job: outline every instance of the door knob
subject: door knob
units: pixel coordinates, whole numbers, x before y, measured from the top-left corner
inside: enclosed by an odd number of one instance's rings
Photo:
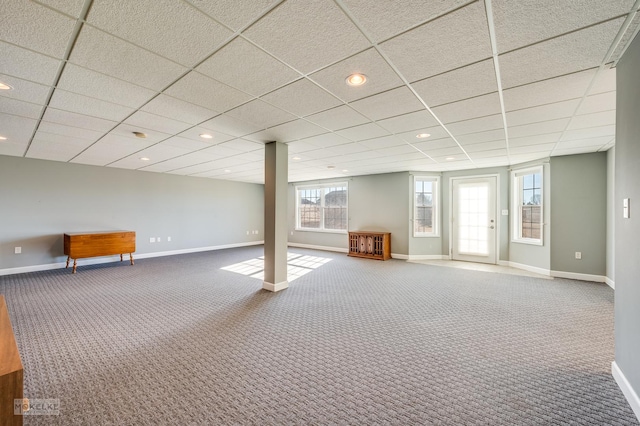
[[[491,227],[490,225],[490,229],[494,229],[494,228],[493,224]]]

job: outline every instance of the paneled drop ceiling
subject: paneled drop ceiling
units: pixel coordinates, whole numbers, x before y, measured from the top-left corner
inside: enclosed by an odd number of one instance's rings
[[[401,171],[440,171],[509,165],[546,157],[606,150],[615,144],[615,65],[640,27],[640,0],[427,0],[423,1],[337,0],[14,0],[3,3],[0,19],[0,82],[12,87],[0,93],[0,154],[90,165],[261,183],[264,177],[264,142],[275,140],[289,144],[289,181]],[[352,73],[363,73],[368,81],[358,88],[345,84]],[[137,138],[132,132],[144,132],[147,138]]]

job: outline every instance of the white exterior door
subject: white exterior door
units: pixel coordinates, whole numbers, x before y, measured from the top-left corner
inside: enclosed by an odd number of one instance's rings
[[[463,178],[452,179],[451,244],[452,251],[451,255],[452,259],[457,260],[496,264],[496,238],[497,233],[496,202],[497,196],[496,191],[497,181],[495,175],[485,177]]]

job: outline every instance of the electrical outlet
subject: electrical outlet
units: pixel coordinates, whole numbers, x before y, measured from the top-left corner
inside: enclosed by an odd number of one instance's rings
[[[258,230],[256,230],[253,232],[257,235],[259,233]]]
[[[168,243],[169,242],[171,242],[171,238],[169,235],[167,238]]]
[[[15,247],[14,249],[14,253],[17,254],[21,254],[22,250],[22,248],[20,247]]]
[[[247,235],[249,235],[249,231],[247,229],[246,234]]]
[[[161,242],[161,237],[157,237],[156,240],[157,242]]]
[[[155,243],[155,239],[156,238],[152,237],[149,239],[150,243]]]
[[[575,252],[575,259],[580,260],[581,260],[582,257],[581,252]]]

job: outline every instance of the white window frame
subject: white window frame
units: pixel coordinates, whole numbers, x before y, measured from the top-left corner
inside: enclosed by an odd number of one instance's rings
[[[413,237],[420,238],[440,237],[440,176],[414,175],[413,178],[411,191],[412,203],[412,213],[413,217],[411,222],[413,230]],[[417,181],[428,181],[432,182],[432,220],[433,228],[432,232],[418,232],[415,225],[417,218],[416,189],[416,185]]]
[[[347,234],[349,225],[349,191],[348,182],[344,181],[334,182],[318,184],[299,185],[295,185],[294,189],[295,191],[295,230],[298,231],[313,232],[328,233]],[[337,229],[324,229],[324,214],[320,214],[321,228],[306,228],[300,226],[300,211],[299,207],[300,203],[299,190],[312,189],[323,189],[333,187],[342,187],[342,186],[346,187],[347,192],[346,197],[346,202],[347,206],[346,211],[347,228],[343,230]],[[321,211],[323,211],[325,204],[324,192],[322,192]]]
[[[537,166],[513,170],[511,172],[512,198],[512,208],[511,213],[512,221],[512,226],[511,241],[515,243],[519,243],[543,246],[545,206],[544,207],[545,190],[544,165]],[[522,237],[522,229],[520,208],[522,205],[522,188],[523,176],[539,173],[541,177],[540,190],[541,190],[540,211],[540,239]]]

